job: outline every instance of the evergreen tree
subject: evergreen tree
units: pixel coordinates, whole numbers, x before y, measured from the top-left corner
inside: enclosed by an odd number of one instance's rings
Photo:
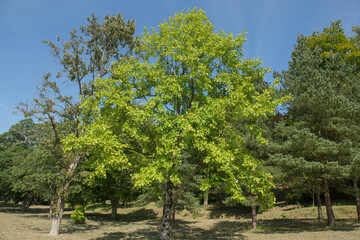
[[[317,32],[309,37],[299,36],[296,47],[292,53],[288,70],[274,75],[282,79],[283,92],[291,95],[292,99],[288,106],[288,117],[293,123],[287,131],[291,131],[284,140],[282,148],[283,153],[274,157],[281,165],[285,164],[300,169],[305,174],[312,177],[315,182],[321,181],[324,194],[328,220],[328,225],[333,225],[335,221],[330,198],[330,186],[332,181],[344,176],[350,157],[352,144],[357,141],[355,137],[359,133],[360,107],[358,100],[360,80],[357,75],[356,65],[352,64],[351,57],[353,46],[344,32],[339,21],[331,24],[331,28],[325,28],[322,33]]]

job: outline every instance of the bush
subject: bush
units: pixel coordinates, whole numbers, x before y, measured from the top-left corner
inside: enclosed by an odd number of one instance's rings
[[[78,205],[74,207],[76,208],[75,209],[71,216],[72,222],[75,224],[85,224],[87,219],[87,218],[84,216],[85,212],[84,206]]]

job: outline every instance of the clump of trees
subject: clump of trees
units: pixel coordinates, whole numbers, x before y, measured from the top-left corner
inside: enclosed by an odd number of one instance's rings
[[[19,104],[19,108],[27,118],[0,136],[0,198],[4,200],[23,201],[24,212],[35,201],[50,202],[50,216],[54,219],[49,235],[58,235],[66,198],[83,210],[87,203],[111,200],[112,217],[116,219],[119,202],[135,201],[139,196],[145,201],[161,200],[163,209],[161,239],[170,239],[171,225],[175,220],[175,211],[186,206],[195,211],[200,195],[207,205],[210,189],[217,189],[235,202],[251,206],[253,227],[257,227],[256,216],[258,208],[265,210],[275,203],[273,191],[287,186],[296,195],[316,195],[319,219],[322,219],[320,194],[324,194],[328,226],[335,223],[330,194],[335,183],[345,189],[352,185],[351,193],[356,201],[358,216],[360,221],[360,198],[358,185],[360,169],[359,133],[360,109],[359,98],[360,34],[359,27],[353,27],[354,37],[346,36],[339,20],[327,28],[310,36],[299,36],[288,69],[273,75],[277,80],[272,84],[266,83],[263,76],[271,70],[262,66],[262,60],[243,58],[244,33],[236,36],[221,31],[217,32],[203,11],[195,8],[175,15],[151,30],[145,29],[141,37],[135,37],[135,21],[126,21],[120,16],[106,16],[102,23],[94,15],[88,19],[88,25],[71,31],[69,40],[63,41],[59,36],[56,43],[45,41],[62,68],[54,77],[50,73],[45,75],[38,89],[38,97],[31,102]],[[63,84],[73,86],[72,95],[65,91]],[[285,110],[280,113],[275,110],[281,103]],[[270,172],[276,177],[273,181]]]
[[[315,189],[318,201],[320,201],[320,192],[324,193],[328,225],[334,225],[335,221],[331,203],[330,190],[331,183],[344,181],[351,178],[354,183],[354,194],[358,193],[357,184],[358,180],[356,172],[358,167],[357,162],[360,124],[359,86],[360,82],[359,73],[359,35],[348,38],[345,34],[340,21],[332,22],[330,28],[325,28],[323,32],[315,32],[311,37],[299,36],[296,46],[292,54],[292,59],[289,63],[289,69],[274,75],[281,79],[282,93],[290,95],[292,98],[288,105],[287,120],[279,126],[277,135],[279,146],[279,153],[272,156],[279,166],[286,170],[292,169],[301,174],[305,184],[323,186]]]

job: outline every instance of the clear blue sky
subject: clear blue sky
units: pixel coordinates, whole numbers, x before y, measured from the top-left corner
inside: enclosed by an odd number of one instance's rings
[[[101,18],[106,14],[114,15],[120,12],[125,19],[135,19],[137,34],[141,34],[145,26],[151,27],[156,26],[178,11],[186,10],[195,6],[204,10],[211,22],[215,25],[217,30],[222,30],[236,34],[248,31],[245,47],[245,58],[260,58],[264,60],[264,65],[272,68],[275,72],[286,68],[298,34],[310,35],[314,31],[320,31],[325,27],[329,26],[331,21],[342,20],[347,34],[351,35],[351,26],[360,25],[360,0],[236,0],[126,0],[4,0],[0,0],[0,133],[7,131],[14,124],[23,118],[20,113],[13,114],[17,104],[22,101],[30,100],[34,97],[35,90],[41,79],[41,75],[46,72],[56,71],[57,66],[50,54],[48,47],[41,42],[45,40],[56,41],[56,34],[66,38],[71,30],[81,25],[86,25],[86,18],[90,16],[92,12]],[[267,80],[272,81],[272,75],[268,74]]]

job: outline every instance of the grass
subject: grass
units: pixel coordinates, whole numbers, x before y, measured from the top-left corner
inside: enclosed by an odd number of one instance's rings
[[[256,239],[321,239],[334,239],[338,240],[345,239],[360,239],[360,223],[356,219],[356,206],[333,206],[336,218],[336,226],[327,228],[325,221],[316,221],[317,211],[312,207],[299,207],[295,205],[280,206],[259,215],[258,229],[251,229],[251,219],[249,213],[233,208],[218,208],[210,206],[200,212],[199,216],[195,220],[187,211],[177,214],[176,223],[173,227],[172,239]],[[161,209],[154,206],[149,206],[145,208],[137,208],[119,209],[119,218],[113,221],[110,217],[110,208],[105,205],[86,211],[87,222],[85,225],[75,225],[71,223],[70,215],[72,211],[66,210],[63,218],[61,230],[62,234],[56,238],[47,236],[51,226],[51,220],[47,218],[48,210],[47,206],[32,206],[29,211],[25,213],[21,212],[21,206],[13,204],[0,204],[0,239],[8,240],[19,239],[34,239],[38,240],[47,239],[90,239],[94,240],[117,239],[157,239],[160,231]],[[325,217],[325,207],[323,211]]]

